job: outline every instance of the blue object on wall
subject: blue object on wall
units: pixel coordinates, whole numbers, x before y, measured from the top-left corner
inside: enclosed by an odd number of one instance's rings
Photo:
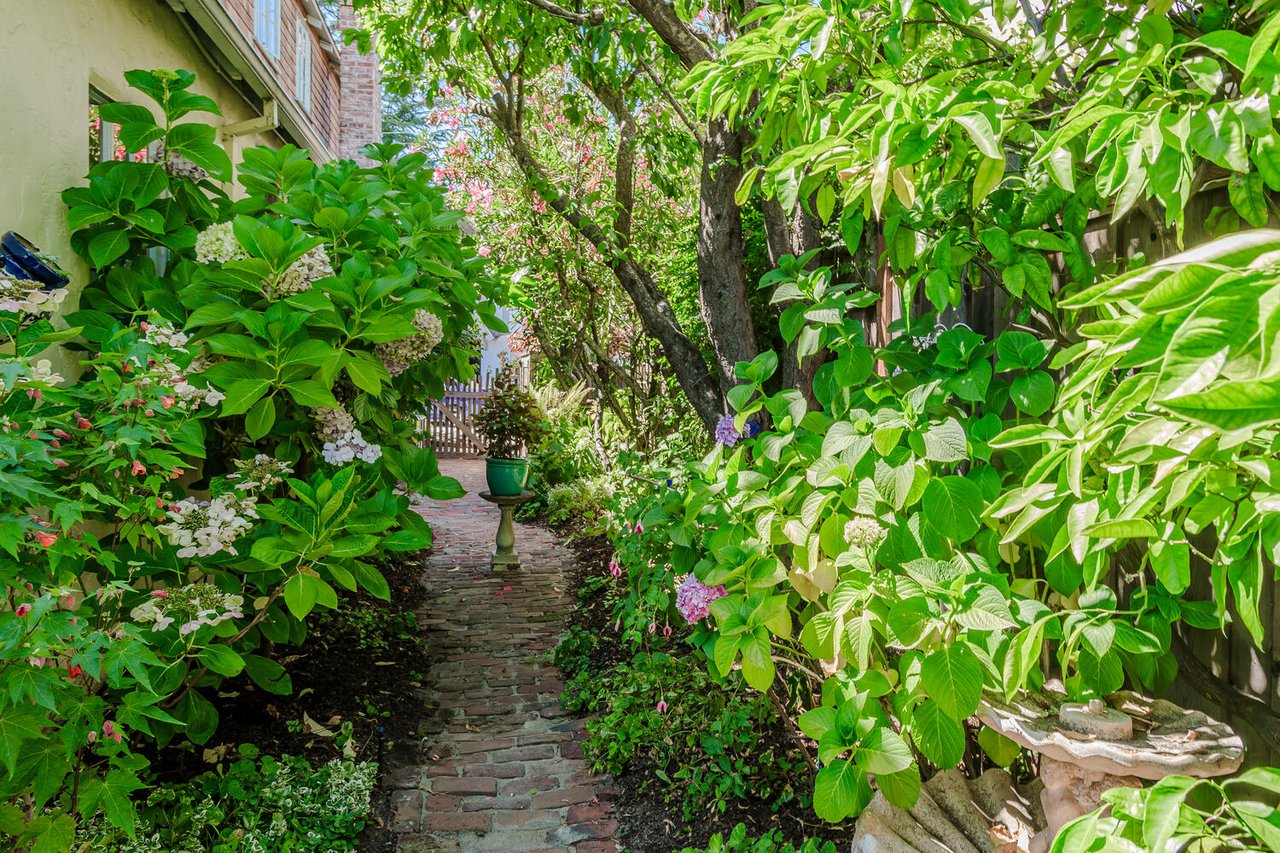
[[[42,284],[44,290],[52,290],[64,287],[69,283],[69,278],[53,260],[40,257],[38,248],[16,232],[11,231],[5,233],[0,240],[0,258],[5,272],[17,278],[36,281]]]

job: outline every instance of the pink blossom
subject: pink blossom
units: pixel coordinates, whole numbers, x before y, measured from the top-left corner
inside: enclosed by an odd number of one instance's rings
[[[17,605],[15,609],[15,615],[19,618],[24,618],[31,612],[31,605],[27,603]]]
[[[168,590],[162,589],[158,590],[155,590],[150,593],[150,597],[158,599],[167,599],[170,595]]]
[[[609,566],[609,572],[614,577],[620,577],[623,571],[616,561],[610,561]]]
[[[668,624],[664,626],[662,633],[664,637],[670,637],[672,634],[672,627]]]
[[[92,743],[96,742],[98,736],[96,731],[89,731],[87,737],[88,743]]]
[[[134,476],[146,473],[146,467],[139,461],[135,460],[132,465],[131,472]]]
[[[665,714],[668,709],[668,704],[663,700],[659,700],[656,706],[656,710],[661,714]]]
[[[112,739],[118,743],[122,742],[123,737],[121,733],[116,729],[113,721],[108,720],[104,722],[103,727],[104,736]]]
[[[676,600],[676,607],[689,624],[693,624],[709,616],[711,603],[728,595],[724,585],[709,587],[702,583],[694,574],[690,573],[677,589]]]
[[[481,246],[476,252],[482,257],[487,258],[491,256],[491,251],[490,247],[486,246]]]

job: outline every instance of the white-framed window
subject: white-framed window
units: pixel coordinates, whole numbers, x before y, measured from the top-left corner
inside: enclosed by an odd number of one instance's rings
[[[310,29],[304,18],[300,17],[295,21],[295,92],[298,102],[305,110],[311,111],[312,66],[312,42]]]
[[[280,52],[281,21],[282,17],[281,0],[255,0],[254,22],[255,38],[269,56],[279,60]]]

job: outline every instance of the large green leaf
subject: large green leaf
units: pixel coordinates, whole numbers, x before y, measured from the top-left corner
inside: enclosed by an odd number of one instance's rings
[[[819,817],[831,823],[838,823],[861,812],[870,798],[870,791],[865,772],[852,762],[844,759],[838,759],[829,765],[820,769],[815,777],[813,808]]]
[[[1162,402],[1163,407],[1195,421],[1227,431],[1231,431],[1267,425],[1280,421],[1280,378],[1271,378],[1223,382],[1205,391]]]
[[[935,651],[924,659],[921,670],[921,679],[926,695],[934,700],[945,713],[957,720],[963,720],[975,713],[981,698],[983,687],[983,670],[978,658],[964,642],[958,642]]]
[[[940,768],[954,767],[963,758],[965,747],[965,733],[962,724],[946,714],[934,699],[927,699],[914,710],[911,729],[916,744],[925,756]]]
[[[964,542],[974,536],[981,527],[980,516],[985,505],[980,490],[976,484],[959,475],[931,479],[926,486],[922,498],[922,505],[927,523],[941,534],[956,542]]]

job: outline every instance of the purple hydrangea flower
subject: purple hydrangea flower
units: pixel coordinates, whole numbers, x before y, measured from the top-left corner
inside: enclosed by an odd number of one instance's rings
[[[732,447],[740,440],[742,436],[736,428],[733,415],[726,414],[717,422],[714,435],[717,442],[727,447]]]
[[[724,584],[710,587],[700,582],[694,574],[690,573],[676,590],[676,607],[689,624],[693,624],[709,616],[711,603],[728,595]]]

